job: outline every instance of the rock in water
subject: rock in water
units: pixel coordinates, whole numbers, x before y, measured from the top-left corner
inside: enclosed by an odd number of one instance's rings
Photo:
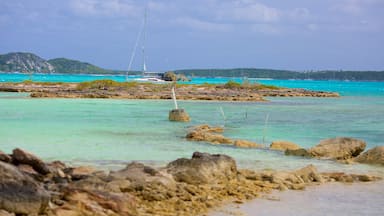
[[[235,140],[234,142],[234,146],[245,148],[263,148],[264,146],[260,144],[257,144],[257,143],[245,140]]]
[[[308,150],[301,148],[297,149],[288,149],[285,151],[285,155],[290,156],[295,156],[308,157],[312,157],[312,156],[308,151]]]
[[[16,167],[6,163],[0,162],[0,208],[12,213],[26,215],[36,215],[39,213],[43,212],[48,205],[49,199],[49,195],[35,180],[19,171]]]
[[[39,158],[36,156],[28,152],[22,150],[18,148],[17,148],[13,150],[13,152],[12,157],[14,162],[17,164],[26,164],[32,166],[35,171],[39,173],[44,175],[50,173],[49,167]]]
[[[374,148],[369,150],[358,156],[355,160],[355,161],[360,163],[375,164],[384,165],[384,146],[378,146]]]
[[[167,169],[168,173],[172,174],[175,180],[179,182],[183,182],[196,185],[209,183],[212,184],[226,182],[237,178],[237,170],[236,163],[234,159],[226,155],[218,154],[212,154],[196,152],[193,154],[192,159],[188,159],[184,158],[178,159],[172,162],[167,165]]]
[[[355,138],[341,137],[337,137],[339,138],[334,138],[323,140],[316,146],[308,150],[311,155],[315,157],[340,160],[345,160],[357,157],[360,153],[364,151],[366,144],[363,140],[353,139]]]
[[[300,146],[294,143],[286,141],[273,141],[270,146],[270,149],[283,151],[290,150],[295,150],[300,149]]]
[[[169,112],[169,120],[171,121],[188,122],[190,121],[190,118],[187,112],[183,109],[174,109]]]

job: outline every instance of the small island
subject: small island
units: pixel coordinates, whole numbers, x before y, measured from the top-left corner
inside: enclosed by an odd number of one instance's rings
[[[118,82],[110,80],[96,80],[96,81],[76,83],[51,83],[26,81],[18,83],[0,83],[0,91],[5,92],[29,92],[31,97],[40,98],[103,98],[126,99],[171,99],[171,87],[175,86],[178,99],[183,100],[202,100],[225,101],[266,101],[266,97],[339,97],[339,93],[319,91],[313,91],[302,89],[283,88],[274,86],[265,85],[258,83],[251,83],[245,82],[241,84],[233,81],[230,81],[225,84],[205,84],[199,85],[179,84],[171,83],[161,84],[130,82]]]

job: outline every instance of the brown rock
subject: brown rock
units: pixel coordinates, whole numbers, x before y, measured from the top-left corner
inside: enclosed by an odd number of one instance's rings
[[[73,178],[71,179],[77,180],[85,178],[92,175],[96,170],[94,167],[88,166],[78,166],[80,167],[70,168],[71,169],[67,170],[67,173]]]
[[[356,162],[369,164],[373,164],[384,165],[384,146],[378,146],[376,147],[371,149],[358,156],[355,160]]]
[[[174,109],[169,112],[169,120],[172,121],[185,122],[189,122],[190,120],[190,118],[187,112],[183,109]]]
[[[109,215],[118,216],[132,216],[137,215],[136,206],[136,201],[133,197],[128,194],[118,194],[101,191],[96,190],[92,191],[77,189],[67,189],[65,193],[65,198],[68,202],[64,205],[54,210],[55,215],[87,215],[104,216]]]
[[[179,182],[183,182],[196,185],[201,184],[205,184],[209,183],[212,184],[222,182],[227,182],[236,178],[237,176],[237,172],[236,163],[234,159],[226,155],[217,154],[213,155],[206,153],[194,152],[191,160],[184,158],[178,159],[172,162],[167,165],[167,171],[172,174],[175,180]]]
[[[18,148],[17,148],[13,150],[12,159],[13,157],[13,162],[17,164],[26,164],[32,166],[34,170],[41,174],[45,175],[49,173],[50,173],[49,167],[39,158],[36,156],[28,152],[22,150]]]
[[[127,165],[127,167],[119,171],[111,172],[109,177],[114,181],[123,180],[129,180],[129,182],[116,182],[122,191],[142,190],[145,188],[153,190],[151,193],[153,194],[157,193],[165,197],[166,197],[167,191],[172,191],[176,189],[176,183],[170,174],[167,173],[166,170],[157,170],[153,168],[140,163],[133,162]],[[117,185],[114,186],[110,184],[109,186],[116,188]]]
[[[320,183],[324,182],[324,180],[321,175],[317,170],[315,166],[313,165],[309,165],[305,167],[295,171],[294,174],[302,178],[305,183],[316,182],[320,182]]]
[[[340,160],[344,160],[356,157],[365,150],[366,144],[364,141],[352,138],[343,137],[339,137],[335,138],[323,140],[316,146],[308,150],[311,155],[315,157],[330,159]]]
[[[9,212],[4,210],[0,209],[0,216],[15,216],[15,214]]]
[[[295,150],[300,149],[300,146],[294,143],[287,141],[273,141],[270,146],[270,149],[283,151],[290,150]]]
[[[213,144],[232,144],[233,142],[233,140],[229,138],[222,136],[224,135],[208,132],[209,131],[199,130],[194,130],[196,131],[189,132],[186,137],[188,140],[199,141],[204,141],[209,142]]]
[[[2,161],[6,163],[10,163],[12,159],[9,155],[4,153],[5,152],[0,151],[0,161]]]
[[[192,131],[203,131],[211,133],[223,133],[224,131],[225,130],[221,127],[213,127],[206,124],[202,124],[204,125],[199,125],[192,128]]]
[[[15,167],[9,164],[4,163],[0,161],[0,209],[3,209],[11,213],[19,214],[34,215],[44,212],[48,204],[49,199],[49,195],[42,186],[38,184],[35,180],[20,171]]]
[[[245,140],[236,140],[234,143],[235,146],[245,148],[263,148],[263,145],[255,143],[256,142],[253,142]]]
[[[310,157],[313,156],[305,149],[299,148],[301,149],[297,149],[293,150],[288,149],[285,151],[285,155],[292,156]]]

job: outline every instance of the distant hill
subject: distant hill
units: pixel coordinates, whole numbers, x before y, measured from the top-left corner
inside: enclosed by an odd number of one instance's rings
[[[101,68],[85,62],[80,62],[80,61],[63,58],[57,58],[46,61],[54,67],[56,73],[84,73],[88,74],[89,73],[97,74],[114,73],[112,72],[114,71]]]
[[[240,68],[238,69],[199,69],[177,70],[176,73],[181,73],[187,76],[208,77],[237,77],[258,78],[281,79],[298,79],[302,80],[306,79],[321,80],[349,80],[354,81],[354,80],[377,81],[384,81],[384,71],[339,71],[333,70],[321,71],[301,72],[285,70],[264,69],[248,68]]]
[[[49,60],[46,60],[34,54],[30,53],[19,52],[15,52],[2,55],[0,55],[0,71],[5,72],[13,72],[32,73],[36,72],[41,73],[71,73],[75,74],[79,73],[86,74],[124,74],[125,71],[112,70],[100,68],[89,63],[63,58],[57,58]]]
[[[196,69],[176,70],[175,73],[179,74],[183,74],[191,77],[195,76],[200,77],[236,77],[259,78],[282,79],[302,79],[325,80],[351,80],[384,81],[384,71],[335,71],[337,70],[321,71],[301,72],[286,70],[262,69],[254,68],[239,68],[235,69]],[[32,73],[36,72],[43,73],[49,73],[94,74],[125,74],[127,71],[105,69],[85,62],[63,58],[57,58],[49,60],[46,60],[32,53],[15,52],[2,55],[0,55],[0,72],[13,72]],[[136,71],[130,71],[129,74],[139,74],[142,72]]]
[[[9,72],[19,72],[28,73],[32,71],[37,72],[46,73],[50,73],[55,71],[54,66],[53,66],[48,62],[42,58],[34,54],[30,53],[14,52],[16,53],[9,53],[4,55],[0,55],[0,71]]]

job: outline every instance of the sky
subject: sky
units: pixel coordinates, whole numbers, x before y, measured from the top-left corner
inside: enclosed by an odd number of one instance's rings
[[[147,67],[149,71],[161,71],[198,68],[267,68],[305,71],[312,70],[384,70],[384,0],[197,0],[33,0],[0,0],[0,54],[22,51],[35,53],[45,59],[63,57],[88,62],[104,68],[127,70],[132,54],[136,53],[131,66],[131,70],[141,70],[143,64],[141,48],[144,44]],[[141,34],[136,52],[133,51],[144,21],[145,8],[147,8],[147,22],[145,42]]]

